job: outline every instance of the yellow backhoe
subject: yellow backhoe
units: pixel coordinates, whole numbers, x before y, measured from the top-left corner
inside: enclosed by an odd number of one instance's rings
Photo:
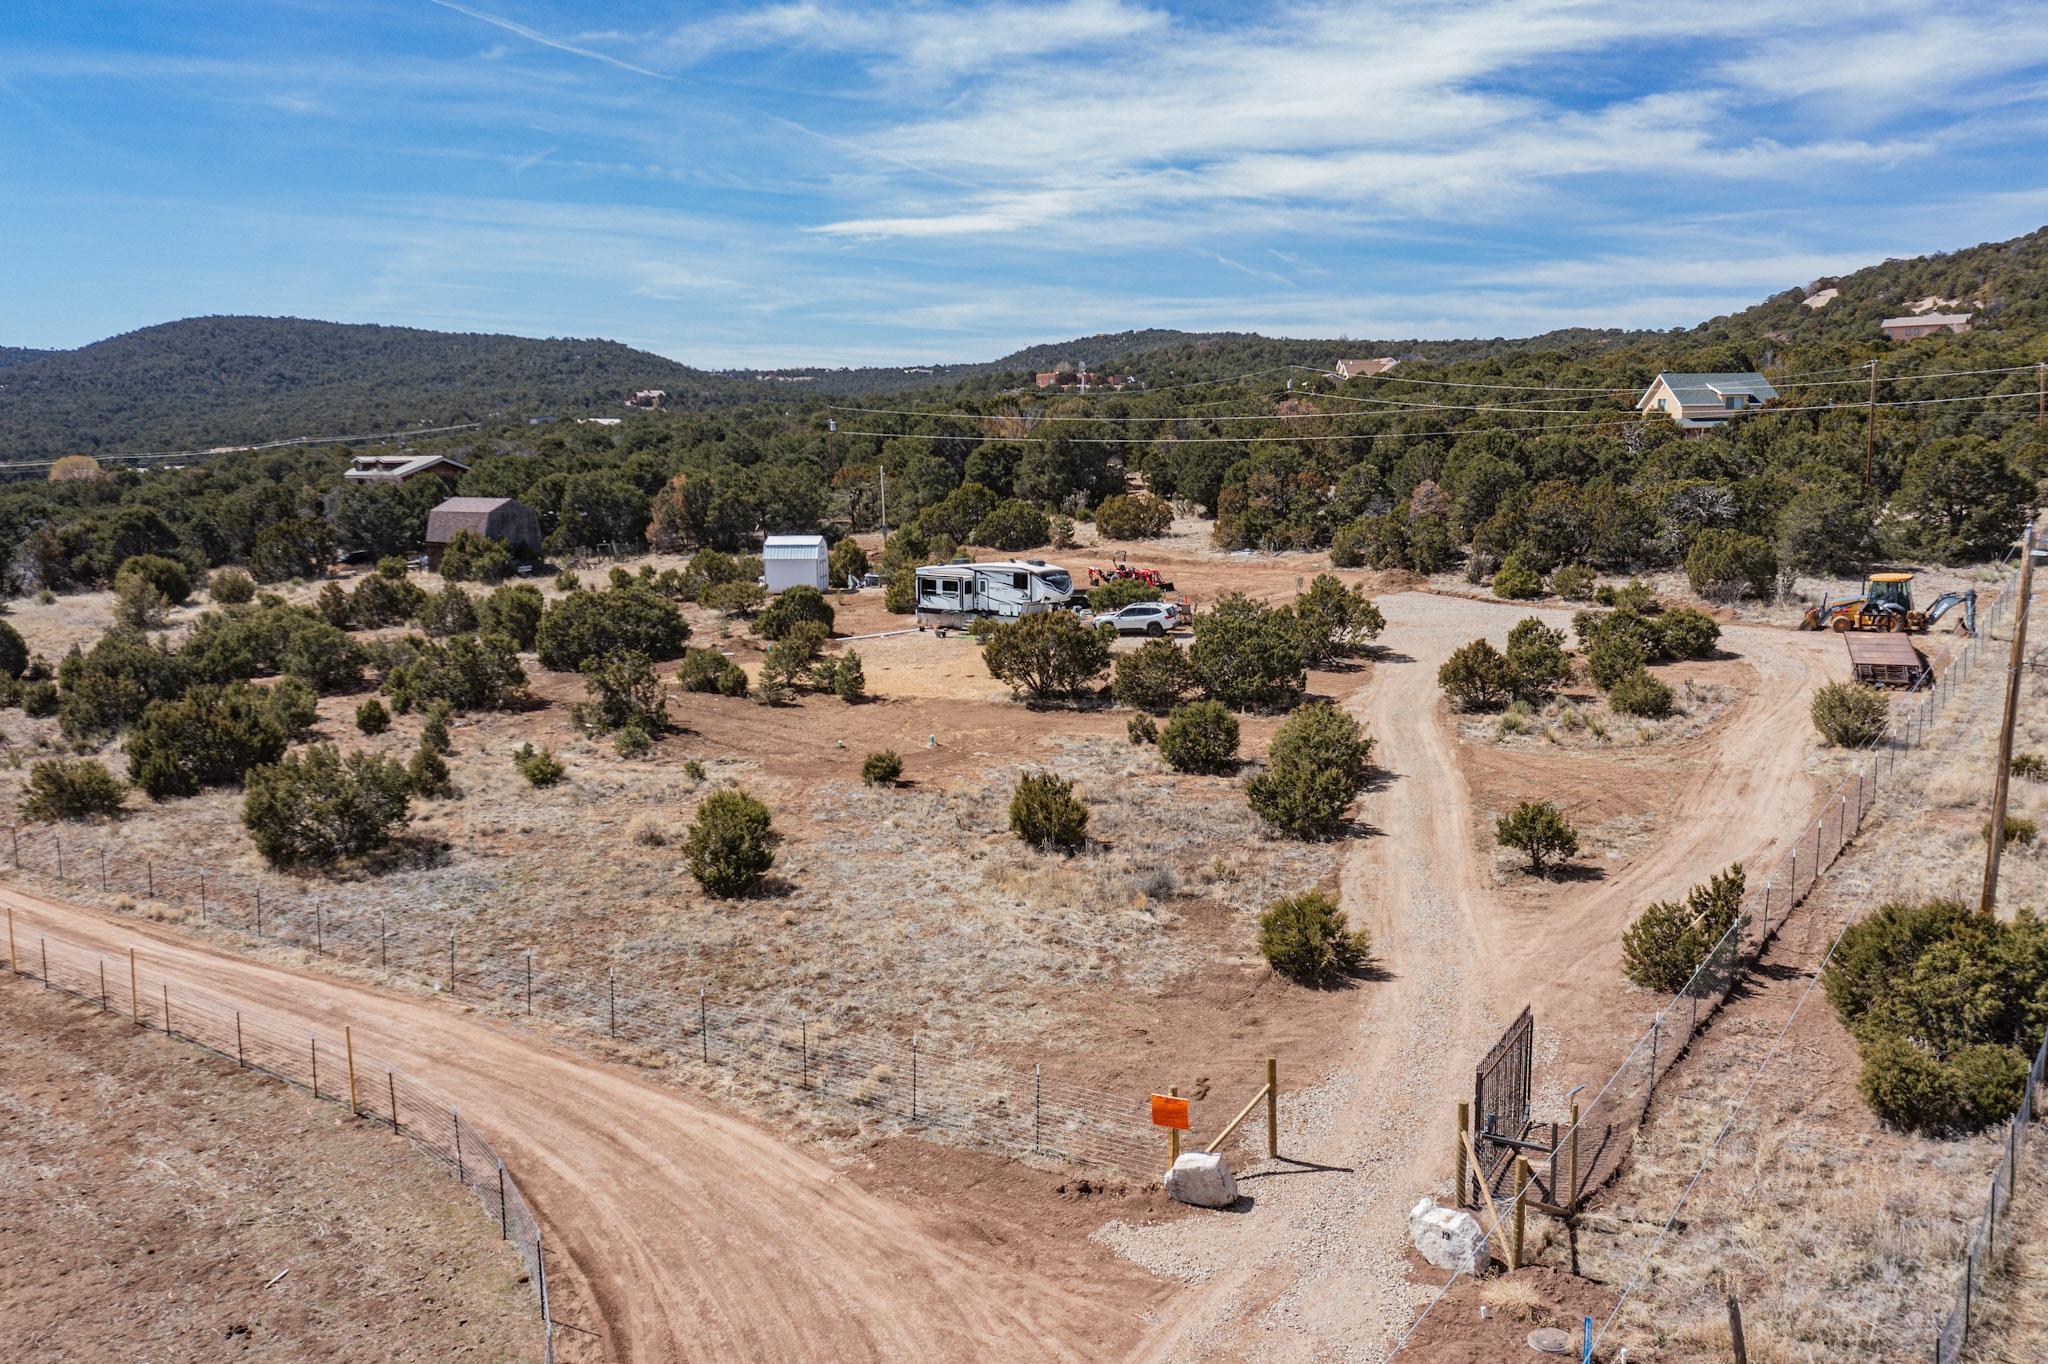
[[[1975,631],[1976,597],[1974,590],[1944,593],[1923,611],[1914,608],[1911,586],[1915,575],[1908,573],[1879,573],[1866,579],[1861,597],[1822,602],[1806,612],[1799,628],[1810,630],[1828,629],[1836,632],[1869,631],[1923,633],[1952,610],[1962,607],[1961,632],[1969,636]]]

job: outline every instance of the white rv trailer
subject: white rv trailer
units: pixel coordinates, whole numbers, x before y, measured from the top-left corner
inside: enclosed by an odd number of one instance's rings
[[[1073,598],[1073,579],[1067,569],[1038,559],[982,562],[960,561],[915,569],[915,620],[920,627],[965,628],[977,617],[1012,619],[1042,611],[1069,608]]]

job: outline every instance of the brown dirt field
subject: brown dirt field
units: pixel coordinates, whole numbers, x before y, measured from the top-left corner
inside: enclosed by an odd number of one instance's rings
[[[664,1361],[685,1357],[837,1360],[923,1358],[1093,1359],[1130,1348],[1141,1312],[1162,1296],[1155,1280],[1060,1230],[986,1212],[979,1197],[909,1209],[867,1192],[840,1170],[716,1106],[654,1083],[638,1072],[507,1029],[453,1005],[262,963],[193,943],[172,931],[19,891],[0,890],[22,929],[116,961],[133,946],[143,961],[144,995],[161,979],[177,994],[205,991],[331,1036],[352,1025],[355,1046],[448,1097],[503,1156],[545,1225],[555,1316],[576,1328],[557,1343],[563,1358]]]
[[[268,1079],[9,975],[0,978],[0,1274],[9,1356],[36,1360],[343,1360],[539,1360],[543,1335],[537,1304],[517,1256],[439,1164],[412,1146]]]

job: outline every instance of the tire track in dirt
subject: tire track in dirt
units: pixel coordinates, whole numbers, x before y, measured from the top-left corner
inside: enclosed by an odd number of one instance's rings
[[[1558,1059],[1540,1067],[1585,1081],[1605,1078],[1644,1012],[1622,992],[1615,966],[1621,928],[1646,900],[1680,892],[1711,871],[1769,848],[1803,822],[1815,796],[1803,768],[1810,744],[1804,711],[1811,684],[1825,676],[1823,638],[1754,627],[1727,627],[1722,645],[1755,667],[1759,683],[1691,762],[1669,773],[1680,788],[1658,845],[1509,941],[1507,911],[1495,901],[1472,796],[1456,761],[1457,741],[1442,716],[1435,672],[1454,649],[1482,635],[1501,645],[1510,626],[1529,614],[1566,627],[1571,612],[1421,593],[1380,596],[1390,654],[1375,666],[1373,683],[1346,703],[1372,733],[1385,784],[1363,800],[1358,817],[1371,828],[1345,859],[1342,899],[1354,921],[1368,925],[1387,978],[1362,984],[1368,993],[1352,1049],[1334,1076],[1283,1106],[1283,1153],[1332,1171],[1256,1166],[1241,1182],[1255,1204],[1248,1216],[1108,1229],[1102,1238],[1156,1271],[1196,1278],[1203,1287],[1178,1299],[1135,1358],[1375,1359],[1418,1307],[1421,1291],[1407,1283],[1406,1209],[1445,1180],[1451,1100],[1469,1089],[1472,1064],[1525,1001],[1560,1042]]]
[[[118,960],[134,946],[150,972],[331,1033],[349,1024],[362,1048],[442,1092],[497,1147],[527,1192],[545,1226],[558,1317],[600,1335],[562,1334],[562,1357],[666,1362],[685,1359],[946,1360],[991,1357],[1078,1361],[1129,1348],[1136,1330],[1114,1300],[1132,1281],[1113,1275],[1060,1279],[1000,1245],[970,1251],[948,1243],[917,1218],[741,1118],[604,1062],[429,1000],[234,956],[157,928],[2,886],[19,926]]]

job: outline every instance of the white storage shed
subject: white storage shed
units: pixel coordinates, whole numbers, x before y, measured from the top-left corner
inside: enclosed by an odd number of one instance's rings
[[[824,591],[829,589],[828,548],[823,535],[772,535],[765,538],[763,549],[764,585],[769,594],[779,593],[792,586],[805,585]]]

